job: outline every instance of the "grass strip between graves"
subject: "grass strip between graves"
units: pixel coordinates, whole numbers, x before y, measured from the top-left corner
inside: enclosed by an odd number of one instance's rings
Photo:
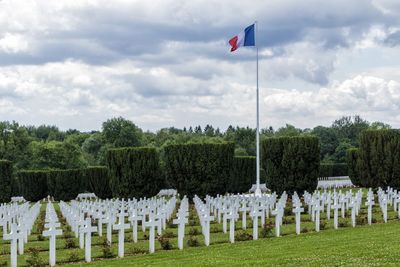
[[[254,241],[245,241],[232,244],[215,244],[209,247],[186,248],[182,251],[175,250],[171,251],[158,251],[154,254],[136,255],[121,259],[99,260],[87,265],[90,266],[400,266],[400,260],[398,253],[400,246],[400,221],[392,221],[387,224],[375,224],[371,226],[359,226],[355,228],[348,227],[337,230],[330,229],[317,233],[308,233],[297,236],[291,235],[278,238],[271,238]],[[76,265],[63,265],[67,266],[78,266]]]

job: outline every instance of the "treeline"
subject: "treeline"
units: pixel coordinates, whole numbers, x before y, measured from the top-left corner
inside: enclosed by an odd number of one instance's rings
[[[36,201],[50,195],[57,200],[72,200],[80,193],[91,192],[102,198],[117,197],[125,199],[129,198],[152,197],[164,188],[176,188],[180,194],[192,197],[196,194],[200,196],[247,192],[255,182],[256,176],[255,170],[256,164],[256,157],[235,157],[234,153],[235,145],[231,142],[220,143],[182,144],[167,145],[163,151],[164,155],[164,161],[160,160],[159,153],[155,148],[141,147],[113,148],[107,151],[105,167],[95,167],[79,169],[53,170],[29,170],[19,171],[14,175],[10,161],[0,161],[0,169],[4,170],[0,179],[0,186],[3,190],[2,201],[7,202],[12,195],[21,195],[31,201]],[[319,143],[318,138],[310,136],[303,137],[288,137],[268,138],[262,141],[262,166],[267,169],[261,169],[261,183],[266,183],[271,190],[280,193],[284,191],[291,193],[295,191],[301,193],[305,190],[310,192],[316,189],[319,165]]]
[[[198,126],[179,129],[174,127],[162,129],[154,133],[149,131],[145,132],[132,122],[121,117],[110,119],[103,123],[101,131],[83,132],[76,130],[61,131],[55,126],[22,126],[15,122],[0,122],[0,159],[11,160],[15,170],[34,169],[44,170],[49,169],[78,169],[106,164],[107,151],[112,148],[129,147],[153,147],[160,153],[161,160],[164,160],[163,151],[166,146],[176,144],[199,143],[217,143],[230,142],[234,143],[234,156],[255,156],[255,129],[248,127],[236,127],[230,126],[224,131],[209,125],[204,127]],[[318,126],[312,129],[300,129],[291,125],[287,125],[276,130],[271,127],[261,129],[261,140],[271,137],[288,137],[314,135],[320,139],[320,159],[322,163],[346,163],[346,151],[351,148],[357,148],[359,144],[359,137],[361,132],[368,129],[390,129],[389,125],[379,122],[370,123],[357,116],[352,117],[343,117],[334,121],[330,127]]]

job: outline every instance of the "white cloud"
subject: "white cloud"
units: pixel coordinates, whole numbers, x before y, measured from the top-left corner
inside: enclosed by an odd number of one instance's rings
[[[0,52],[1,50],[7,53],[16,53],[25,52],[28,50],[28,46],[29,46],[28,42],[24,37],[24,36],[20,34],[16,34],[6,33],[5,34],[2,38],[0,36]]]
[[[0,0],[0,120],[18,120],[24,123],[40,124],[44,123],[57,124],[64,128],[97,129],[101,122],[112,116],[123,116],[133,120],[146,129],[156,129],[167,126],[183,126],[212,123],[223,128],[231,124],[254,125],[255,99],[254,89],[255,81],[254,49],[240,49],[237,53],[228,54],[227,39],[258,18],[259,24],[258,40],[260,45],[260,81],[278,89],[264,88],[267,95],[264,110],[263,125],[281,126],[288,122],[305,127],[312,127],[319,123],[328,123],[339,116],[357,113],[394,121],[395,112],[398,108],[398,72],[385,70],[389,63],[392,70],[398,68],[399,57],[393,56],[400,39],[399,7],[398,0],[340,0],[327,2],[322,5],[320,0],[301,1],[293,0],[252,1],[251,5],[240,1],[162,0],[157,1],[125,0],[108,1],[104,0],[58,1],[32,0]],[[364,51],[379,51],[384,46],[386,57],[372,57]],[[345,72],[334,82],[330,81],[337,71]],[[352,62],[352,54],[361,55],[356,62]],[[372,65],[381,71],[369,71]]]
[[[332,86],[328,88],[322,88],[317,91],[305,91],[276,89],[264,98],[264,102],[266,109],[266,113],[276,121],[288,119],[298,122],[304,127],[316,126],[312,121],[325,121],[327,124],[342,115],[350,115],[359,114],[366,118],[374,120],[389,121],[393,123],[395,127],[399,127],[400,125],[396,120],[400,106],[400,82],[393,80],[386,80],[371,76],[364,76],[360,75],[341,82],[337,81],[333,82]]]

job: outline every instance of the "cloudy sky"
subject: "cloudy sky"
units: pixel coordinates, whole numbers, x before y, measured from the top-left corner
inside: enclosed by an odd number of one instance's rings
[[[57,125],[63,129],[74,128],[82,130],[100,129],[102,122],[111,117],[122,116],[131,120],[144,129],[154,130],[171,126],[178,127],[211,124],[225,129],[228,125],[255,126],[255,49],[243,48],[230,54],[227,40],[255,21],[259,22],[258,40],[260,52],[261,125],[278,127],[289,123],[303,128],[329,124],[339,116],[358,114],[370,121],[383,121],[400,128],[400,0],[337,0],[333,1],[313,0],[257,0],[247,1],[217,0],[213,1],[183,0],[136,1],[132,0],[56,0],[0,0],[0,120],[15,120],[23,124],[46,124]]]

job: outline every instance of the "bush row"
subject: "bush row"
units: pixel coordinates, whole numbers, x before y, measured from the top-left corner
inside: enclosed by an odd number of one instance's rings
[[[222,194],[227,192],[234,156],[234,143],[225,143],[223,144],[197,144],[175,145],[170,145],[165,148],[165,172],[167,185],[178,190],[180,193],[191,197],[195,194],[200,196]]]
[[[348,168],[346,163],[322,163],[320,164],[319,177],[329,177],[344,176],[348,176]]]
[[[272,190],[280,194],[284,191],[291,194],[295,191],[302,194],[304,190],[311,192],[316,189],[318,182],[320,158],[319,153],[320,153],[319,140],[317,137],[309,136],[291,137],[268,138],[262,142],[262,167],[266,170],[267,180],[267,187]]]
[[[11,187],[13,170],[12,163],[9,161],[4,160],[0,160],[0,203],[9,202],[11,197]]]
[[[222,143],[216,144],[204,143],[200,144],[170,145],[165,147],[163,154],[164,158],[162,167],[156,148],[120,148],[108,150],[106,156],[106,167],[94,167],[86,169],[39,171],[19,171],[16,178],[20,193],[28,200],[35,201],[50,195],[54,196],[56,200],[69,200],[75,198],[77,194],[84,192],[93,192],[101,198],[114,197],[128,198],[153,196],[165,187],[177,189],[179,193],[191,197],[196,194],[200,196],[222,194],[226,192],[237,193],[247,192],[255,181],[255,175],[256,161],[255,157],[234,157],[234,143]],[[261,171],[261,183],[267,182],[267,187],[279,193],[286,191],[291,194],[294,190],[300,193],[305,190],[312,191],[316,188],[319,165],[319,144],[317,137],[291,137],[289,138],[272,138],[265,140],[262,144],[262,166],[266,171]]]
[[[160,166],[159,157],[155,148],[134,148],[123,148],[111,149],[107,151],[106,159],[108,168],[110,173],[110,186],[112,194],[115,197],[129,198],[136,197],[151,197],[158,193],[164,186],[164,180]]]
[[[37,201],[44,198],[48,195],[52,196],[57,200],[70,200],[75,198],[80,193],[89,192],[93,192],[99,197],[104,198],[111,197],[110,189],[108,184],[109,180],[108,175],[108,171],[106,167],[90,167],[86,169],[54,170],[29,170],[19,171],[16,176],[17,194],[24,196],[25,199],[31,201]]]
[[[348,150],[347,157],[349,168],[350,178],[357,184],[364,187],[370,187],[374,188],[390,186],[396,188],[400,188],[400,130],[389,130],[367,130],[360,135],[360,146],[358,150]]]

